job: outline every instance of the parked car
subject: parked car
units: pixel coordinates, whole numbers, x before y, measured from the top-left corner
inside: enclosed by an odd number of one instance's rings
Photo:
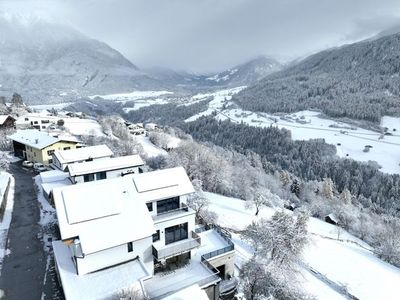
[[[41,163],[35,163],[33,166],[34,170],[38,172],[40,172],[47,171],[47,167],[45,166]]]
[[[23,168],[24,167],[32,168],[34,165],[34,163],[30,161],[23,161],[22,164]]]

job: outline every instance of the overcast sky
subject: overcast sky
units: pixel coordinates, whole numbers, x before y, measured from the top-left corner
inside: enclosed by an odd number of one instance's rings
[[[87,35],[103,41],[121,52],[134,63],[140,67],[152,67],[157,66],[199,72],[221,70],[259,55],[266,55],[285,61],[311,54],[322,49],[355,41],[374,35],[380,31],[398,24],[400,29],[400,0],[144,0],[140,1],[132,0],[0,0],[0,11],[11,14],[32,15],[71,25]]]

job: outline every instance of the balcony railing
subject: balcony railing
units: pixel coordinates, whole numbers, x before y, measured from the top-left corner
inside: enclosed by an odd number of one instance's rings
[[[201,237],[196,233],[192,231],[191,235],[188,239],[176,242],[169,245],[164,246],[160,246],[158,247],[153,245],[153,250],[152,248],[153,255],[157,260],[164,259],[171,257],[188,252],[189,251],[200,246],[201,244]]]
[[[187,204],[182,203],[179,208],[171,210],[166,211],[161,213],[156,213],[158,214],[153,216],[153,220],[155,221],[170,217],[171,216],[178,216],[181,214],[192,213],[194,214],[195,212],[186,205]]]

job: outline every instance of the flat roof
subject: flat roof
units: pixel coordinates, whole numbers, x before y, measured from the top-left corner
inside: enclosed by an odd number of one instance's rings
[[[60,163],[69,163],[86,160],[87,159],[94,158],[92,159],[107,157],[111,157],[114,153],[105,145],[95,145],[97,146],[92,146],[74,149],[58,151],[55,151],[54,154],[56,156]]]
[[[136,199],[136,191],[129,178],[125,177],[103,180],[78,184],[60,188],[53,189],[53,194],[61,236],[63,240],[79,236],[83,253],[88,254],[120,245],[132,241],[136,241],[151,236],[155,231],[153,221],[144,202]]]
[[[207,293],[196,284],[184,289],[162,299],[165,300],[184,300],[188,299],[205,300],[209,300]]]
[[[41,172],[40,175],[42,182],[43,183],[48,183],[57,181],[61,181],[69,177],[69,174],[60,170],[51,170],[49,171]]]
[[[126,168],[130,168],[144,165],[142,158],[138,155],[128,155],[130,156],[125,156],[110,158],[106,160],[94,160],[94,161],[71,164],[68,167],[69,172],[70,176],[77,176],[85,174],[98,172],[110,170],[114,170]]]
[[[138,295],[143,295],[140,282],[143,279],[151,275],[146,269],[140,259],[136,259],[116,266],[81,276],[77,275],[76,271],[69,248],[61,241],[53,241],[52,243],[54,252],[55,260],[64,294],[67,300],[94,299],[118,299],[122,290],[137,291]]]

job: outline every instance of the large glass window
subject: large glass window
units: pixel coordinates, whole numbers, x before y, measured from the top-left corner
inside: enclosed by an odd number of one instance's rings
[[[188,223],[183,223],[185,224],[180,224],[175,226],[169,227],[165,229],[165,244],[167,245],[171,243],[186,239],[188,238]]]
[[[179,207],[179,197],[173,197],[175,198],[164,199],[166,200],[157,201],[157,214],[158,214],[172,210],[178,209]]]

